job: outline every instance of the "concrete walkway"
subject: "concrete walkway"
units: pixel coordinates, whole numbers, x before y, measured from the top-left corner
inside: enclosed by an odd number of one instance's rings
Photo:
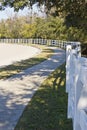
[[[35,56],[36,55],[41,52],[41,50],[35,47],[24,45],[12,44],[0,43],[0,68],[5,67],[3,66],[9,65],[16,62],[21,60],[28,59]]]
[[[61,49],[55,48],[53,48],[55,51],[54,55],[52,57],[38,65],[36,65],[22,72],[21,73],[14,76],[6,80],[0,80],[0,130],[14,130],[16,123],[17,125],[18,120],[20,117],[25,107],[28,103],[35,92],[41,84],[47,77],[51,72],[52,72],[65,61],[65,51]]]

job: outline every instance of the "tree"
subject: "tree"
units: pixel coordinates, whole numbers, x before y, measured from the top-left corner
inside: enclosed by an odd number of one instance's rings
[[[80,28],[87,28],[87,21],[86,23],[87,19],[87,1],[85,0],[74,0],[71,2],[66,2],[66,4],[64,8],[65,8],[66,14],[66,23],[68,26],[72,26]]]
[[[21,34],[23,38],[33,38],[35,35],[36,30],[36,26],[35,23],[29,24],[27,23],[26,22],[22,28],[22,30]]]
[[[23,9],[24,7],[29,5],[30,3],[29,2],[31,1],[27,0],[1,0],[0,2],[1,4],[0,9],[5,9],[5,7],[9,6],[10,7],[14,7],[15,11],[18,11],[19,9]]]
[[[82,41],[86,41],[87,43],[87,36],[86,38],[87,32],[87,0],[19,0],[1,0],[1,9],[5,8],[7,6],[14,7],[14,8],[17,12],[20,9],[22,9],[27,6],[32,8],[33,4],[38,3],[38,6],[41,7],[41,5],[44,5],[45,10],[44,10],[48,17],[47,19],[38,21],[38,24],[36,21],[36,32],[32,32],[32,34],[34,33],[33,37],[36,36],[36,37],[51,38],[55,39],[56,38],[64,39],[68,39],[68,38],[73,40],[78,39],[85,39]],[[28,38],[29,34],[27,33],[29,28],[30,28],[30,25],[25,25],[25,28],[28,28],[26,32],[25,29],[22,33],[22,34],[25,38],[25,34],[26,34]],[[61,21],[61,24],[56,21],[56,17],[59,17],[61,19],[63,18],[64,20],[63,22]],[[52,21],[49,21],[49,17],[52,16],[54,17],[54,20],[50,19]],[[71,37],[75,31],[75,35]],[[59,21],[61,20],[57,19]],[[15,29],[14,33],[16,31]],[[16,28],[15,26],[14,28]],[[67,29],[67,33],[66,31]],[[69,32],[70,34],[68,34]],[[30,35],[31,37],[31,34]],[[78,37],[79,36],[81,37]]]
[[[6,29],[7,31],[5,21],[2,20],[0,23],[0,38],[5,38],[6,36]]]
[[[20,38],[21,37],[21,33],[23,24],[23,20],[20,16],[19,18],[15,15],[14,17],[10,18],[9,18],[5,21],[7,28],[6,27],[7,38]]]
[[[14,7],[14,8],[17,12],[20,9],[22,9],[27,6],[32,8],[32,5],[36,3],[38,3],[38,6],[42,5],[43,3],[45,7],[45,12],[48,14],[50,14],[54,16],[60,16],[65,17],[66,21],[64,22],[68,25],[66,26],[74,26],[79,28],[83,28],[84,25],[84,28],[87,28],[87,0],[1,0],[1,9],[2,9],[7,6]]]
[[[44,19],[38,18],[36,21],[36,26],[37,28],[36,33],[36,37],[38,37],[50,39],[60,39],[65,40],[66,39],[66,35],[65,30],[66,32],[66,26],[64,25],[64,21],[61,17],[61,19],[57,17],[54,19],[54,17],[50,17],[46,19]]]

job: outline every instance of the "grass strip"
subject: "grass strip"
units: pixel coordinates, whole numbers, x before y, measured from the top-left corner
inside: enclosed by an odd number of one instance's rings
[[[65,64],[63,64],[50,75],[43,83],[40,87],[38,91],[36,92],[26,108],[25,109],[15,129],[16,130],[72,130],[72,121],[68,119],[67,118],[67,94],[65,92],[65,73]]]
[[[28,68],[33,66],[34,65],[38,64],[43,61],[47,59],[51,56],[52,56],[53,52],[53,50],[46,47],[48,46],[40,45],[33,45],[31,46],[37,47],[43,50],[42,51],[42,52],[36,56],[32,58],[25,60],[23,60],[19,62],[15,62],[14,64],[4,67],[0,69],[0,79],[5,79],[11,77],[11,76],[16,74]]]

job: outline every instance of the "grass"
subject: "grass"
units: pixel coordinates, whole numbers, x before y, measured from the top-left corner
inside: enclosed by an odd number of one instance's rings
[[[13,63],[13,64],[0,69],[0,79],[5,79],[11,77],[11,76],[16,74],[28,68],[33,66],[34,65],[38,64],[43,61],[47,59],[53,54],[53,50],[52,49],[48,49],[47,46],[39,45],[31,45],[37,47],[43,50],[42,51],[42,52],[36,56],[32,58],[25,60],[23,60],[20,62]]]
[[[15,129],[16,130],[72,130],[72,121],[68,119],[67,118],[67,94],[65,92],[65,72],[65,64],[63,64],[50,75],[43,83],[40,87],[38,91],[36,92],[26,108],[25,109]]]

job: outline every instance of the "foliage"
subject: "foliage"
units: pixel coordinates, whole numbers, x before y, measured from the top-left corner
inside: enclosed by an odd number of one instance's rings
[[[33,38],[35,34],[36,30],[36,26],[33,22],[33,24],[29,24],[25,23],[22,28],[22,30],[21,34],[23,38],[31,38],[32,37]]]
[[[87,40],[87,38],[85,32],[84,33],[82,29],[79,29],[75,27],[69,27],[67,30],[67,36],[70,41],[75,41],[86,42]]]
[[[85,30],[77,27],[68,27],[65,25],[65,21],[64,18],[56,17],[40,18],[36,17],[32,17],[32,18],[28,16],[22,17],[13,16],[15,17],[11,18],[10,18],[5,21],[2,20],[0,23],[0,37],[3,38],[38,38],[36,37],[41,38],[52,39],[65,40],[78,41],[86,43],[87,41],[87,32],[85,28]]]
[[[38,6],[44,5],[44,10],[48,17],[49,16],[54,16],[54,18],[50,17],[52,18],[46,17],[48,18],[44,19],[38,18],[35,22],[37,23],[30,23],[23,19],[20,20],[19,21],[16,17],[16,20],[9,19],[11,20],[9,21],[6,26],[5,23],[0,23],[0,27],[1,31],[0,32],[0,36],[1,38],[8,37],[14,38],[21,37],[26,38],[35,37],[48,38],[53,39],[72,40],[78,40],[82,42],[87,42],[87,1],[85,0],[46,0],[13,0],[15,1],[9,0],[1,0],[1,9],[5,8],[6,6],[15,7],[13,8],[17,11],[20,9],[22,9],[27,6],[32,8],[33,4],[38,3]],[[22,21],[23,20],[23,23]]]
[[[84,28],[85,30],[85,26],[87,28],[87,2],[86,0],[63,0],[65,1],[61,0],[19,0],[21,1],[17,0],[13,0],[15,1],[9,0],[1,0],[2,6],[0,7],[5,7],[9,5],[10,7],[14,7],[14,8],[17,12],[19,9],[23,9],[26,6],[32,7],[32,5],[38,2],[38,5],[41,6],[43,4],[45,6],[45,10],[44,10],[47,15],[50,14],[54,16],[61,16],[65,18],[66,20],[67,27],[68,26],[72,26],[80,28]]]
[[[85,0],[78,0],[74,1],[74,0],[71,2],[68,0],[68,2],[66,2],[65,10],[66,12],[66,24],[69,26],[77,27],[81,29],[83,28],[87,28],[87,21],[86,23],[87,19],[87,12],[86,14],[87,10],[87,1]]]
[[[0,3],[1,1],[0,9],[5,9],[5,7],[10,6],[10,7],[14,7],[14,8],[17,12],[19,9],[23,9],[24,7],[29,5],[29,0],[1,0]]]
[[[0,37],[5,38],[6,36],[6,26],[5,21],[2,20],[0,24]]]

